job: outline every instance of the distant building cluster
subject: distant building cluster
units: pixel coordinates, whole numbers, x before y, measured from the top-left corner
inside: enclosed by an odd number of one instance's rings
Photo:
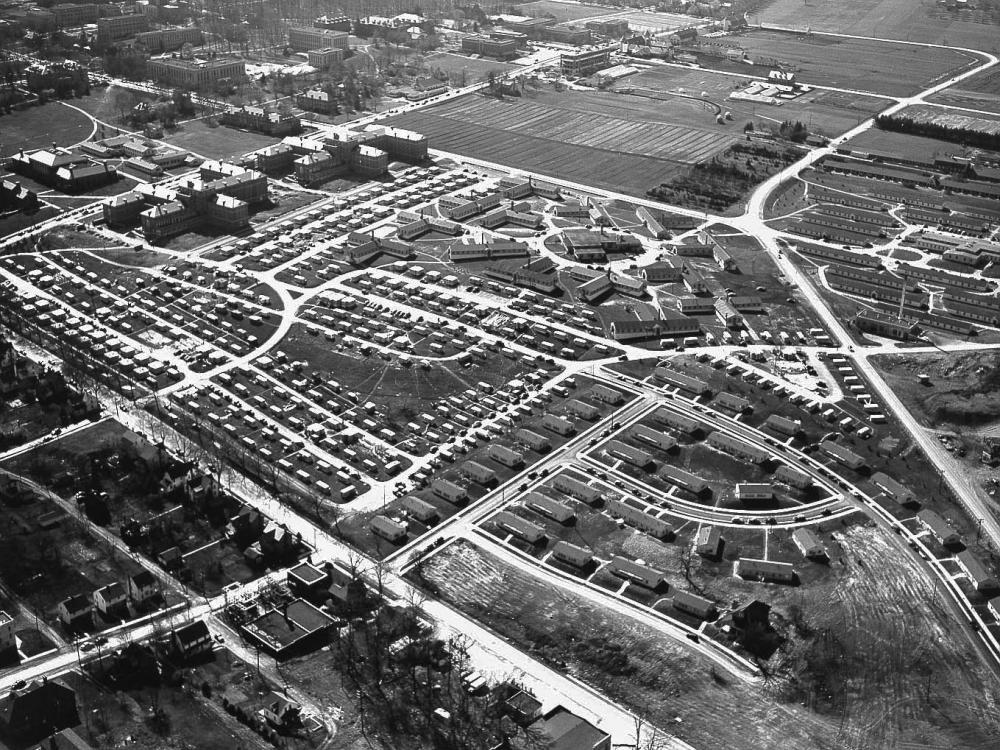
[[[249,225],[249,206],[267,199],[267,178],[261,173],[231,164],[210,161],[200,165],[200,177],[186,180],[179,185],[171,188],[144,184],[131,191],[111,198],[102,205],[103,215],[108,226],[127,226],[139,221],[145,238],[152,243],[208,225],[230,232],[240,232]]]
[[[493,18],[494,22],[515,33],[524,35],[528,39],[574,45],[583,45],[590,44],[592,40],[591,28],[575,26],[569,23],[556,23],[555,19],[550,17],[543,17],[535,18],[520,16],[503,15]]]
[[[150,176],[161,176],[165,170],[185,165],[190,157],[189,153],[153,141],[149,141],[134,135],[120,135],[97,141],[89,141],[81,144],[80,150],[89,155],[102,159],[117,158],[125,158],[130,166],[138,166],[139,170]]]
[[[61,62],[33,63],[25,69],[25,78],[28,90],[36,93],[47,90],[53,90],[59,93],[72,90],[82,94],[89,89],[89,75],[87,69],[69,60]]]

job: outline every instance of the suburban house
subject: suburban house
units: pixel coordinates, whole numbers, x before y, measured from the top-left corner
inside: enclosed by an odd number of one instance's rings
[[[77,594],[60,602],[57,607],[60,620],[67,629],[73,631],[84,630],[93,626],[93,604],[90,598],[84,594]]]
[[[128,598],[126,587],[119,582],[114,582],[93,592],[93,603],[100,614],[106,617],[117,617],[127,614],[127,602]]]
[[[184,660],[190,660],[211,653],[213,640],[210,631],[203,620],[197,620],[173,631],[171,635],[171,644],[180,658]]]
[[[590,723],[561,706],[557,706],[535,722],[529,727],[547,740],[549,750],[611,750],[611,736]]]
[[[334,565],[327,565],[330,583],[327,589],[331,603],[351,611],[356,610],[363,606],[367,598],[367,589],[363,581],[357,576]]]
[[[264,698],[264,703],[259,712],[268,724],[279,729],[292,729],[297,727],[301,724],[300,708],[299,704],[276,692],[272,691]]]
[[[11,650],[16,650],[18,646],[14,628],[14,620],[7,612],[0,610],[0,656]]]
[[[147,570],[143,570],[130,576],[127,580],[127,590],[128,596],[135,605],[140,606],[152,599],[160,594],[160,586],[155,576]]]

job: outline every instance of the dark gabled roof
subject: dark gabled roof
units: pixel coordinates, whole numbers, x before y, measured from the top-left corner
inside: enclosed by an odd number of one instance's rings
[[[131,580],[136,587],[142,588],[156,584],[156,579],[150,571],[146,570],[142,570],[130,576]]]
[[[76,594],[62,601],[62,603],[67,612],[71,613],[80,612],[89,609],[91,606],[91,600],[86,594]]]
[[[206,624],[203,620],[197,620],[179,628],[174,631],[174,636],[181,645],[186,645],[211,636]]]

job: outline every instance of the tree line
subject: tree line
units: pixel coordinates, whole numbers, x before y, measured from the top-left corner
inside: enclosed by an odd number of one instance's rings
[[[948,125],[911,116],[899,114],[892,115],[880,115],[875,118],[875,123],[878,128],[883,130],[931,138],[991,150],[1000,150],[1000,132],[990,132],[982,130]]]

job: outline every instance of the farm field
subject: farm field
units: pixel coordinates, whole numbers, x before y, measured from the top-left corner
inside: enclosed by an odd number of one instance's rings
[[[88,116],[61,102],[51,102],[41,106],[31,107],[0,116],[0,131],[2,138],[0,145],[0,157],[13,155],[24,149],[52,148],[53,141],[59,147],[67,147],[89,139],[94,128]]]
[[[528,92],[524,98],[501,101],[473,95],[439,106],[389,119],[388,123],[425,133],[440,149],[561,178],[643,196],[646,189],[682,173],[685,165],[708,159],[738,139],[738,135],[716,124],[707,104],[687,101],[682,109],[664,114],[662,104],[641,98],[598,93],[533,93]]]
[[[757,131],[775,128],[782,122],[799,120],[810,125],[810,131],[832,137],[851,128],[887,106],[889,101],[881,97],[817,90],[785,103],[778,107],[727,98],[731,92],[746,85],[750,68],[742,75],[672,66],[653,66],[617,82],[616,89],[640,88],[656,92],[658,96],[680,93],[701,98],[718,106],[720,110],[733,113],[734,126],[741,128],[747,122],[753,122]],[[685,102],[681,96],[666,98],[666,103]]]
[[[712,596],[742,605],[754,597],[771,605],[771,621],[786,643],[768,662],[771,678],[761,687],[743,685],[644,626],[558,590],[467,543],[454,544],[422,566],[423,583],[456,606],[481,619],[504,636],[523,645],[537,657],[595,686],[695,747],[718,745],[743,748],[886,747],[900,746],[980,748],[995,742],[1000,732],[989,698],[996,680],[978,664],[967,640],[941,637],[951,629],[951,617],[909,556],[903,556],[874,529],[855,526],[832,533],[843,552],[831,565],[834,573],[815,585],[792,587],[758,584],[712,574],[719,587]],[[895,634],[900,626],[907,632],[904,639]],[[694,575],[705,582],[700,568]]]
[[[810,28],[815,32],[834,32],[924,43],[947,44],[991,51],[996,49],[999,17],[989,15],[989,10],[948,11],[934,0],[844,0],[838,3],[802,2],[798,0],[771,0],[762,11],[749,15],[751,25],[761,23],[799,29]]]
[[[752,30],[725,37],[726,43],[742,48],[750,58],[766,60],[773,67],[774,61],[779,61],[796,73],[799,83],[848,89],[878,95],[901,96],[911,95],[980,61],[980,57],[971,53],[872,40],[842,38],[818,35],[764,30]],[[725,62],[722,58],[713,58],[710,66],[745,72],[746,64]]]

